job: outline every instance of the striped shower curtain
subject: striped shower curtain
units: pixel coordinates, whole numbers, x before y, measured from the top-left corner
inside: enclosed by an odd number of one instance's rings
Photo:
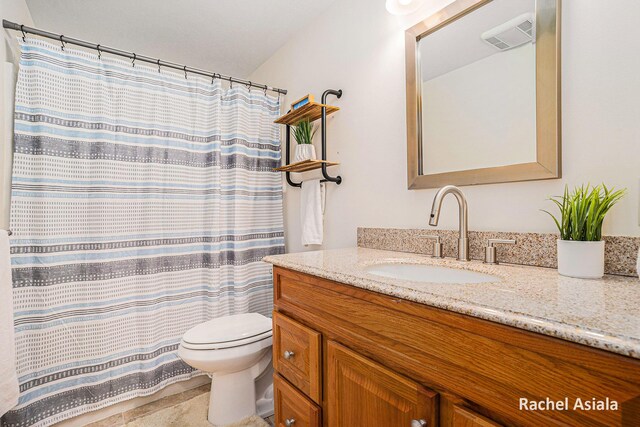
[[[177,345],[188,328],[214,317],[243,312],[271,313],[272,280],[269,266],[259,260],[265,255],[284,252],[281,177],[272,170],[280,161],[279,129],[273,122],[280,110],[278,98],[238,85],[224,90],[219,80],[177,73],[84,52],[29,38],[23,43],[15,106],[15,151],[12,200],[12,259],[17,360],[21,395],[19,405],[2,419],[3,426],[43,426],[134,397],[148,395],[172,383],[199,375],[177,357]]]

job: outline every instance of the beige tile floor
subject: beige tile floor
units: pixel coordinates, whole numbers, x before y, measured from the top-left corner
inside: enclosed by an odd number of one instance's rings
[[[200,387],[160,399],[153,402],[90,424],[86,427],[207,427],[211,427],[207,420],[207,415],[210,385],[206,384]],[[249,427],[261,427],[265,424],[259,422],[242,425]],[[266,420],[268,426],[274,426],[273,416]]]

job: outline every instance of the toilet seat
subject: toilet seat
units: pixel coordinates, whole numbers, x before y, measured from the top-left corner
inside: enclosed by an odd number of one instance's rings
[[[190,343],[183,340],[181,344],[184,348],[192,350],[216,350],[225,349],[244,346],[266,339],[270,339],[272,335],[272,331],[270,331],[263,334],[242,340],[230,341],[219,343]]]
[[[247,345],[270,338],[272,335],[272,328],[271,319],[256,313],[247,313],[216,318],[193,327],[184,334],[181,345],[186,349],[197,350],[213,350],[237,347]]]

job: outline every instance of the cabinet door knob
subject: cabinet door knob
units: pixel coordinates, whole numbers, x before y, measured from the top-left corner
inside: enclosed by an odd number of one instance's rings
[[[285,351],[283,355],[285,359],[289,360],[293,358],[295,354],[293,351]]]
[[[422,419],[415,419],[411,421],[411,427],[427,427],[428,424],[426,420]]]
[[[294,426],[295,422],[295,418],[285,419],[285,425],[286,427],[290,427]]]

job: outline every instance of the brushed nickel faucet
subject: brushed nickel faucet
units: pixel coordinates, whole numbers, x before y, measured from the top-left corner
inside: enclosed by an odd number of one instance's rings
[[[485,253],[484,264],[498,264],[497,255],[495,244],[510,244],[514,245],[518,242],[514,239],[499,239],[496,238],[492,239],[488,239],[487,245],[484,249]]]
[[[459,228],[458,251],[458,255],[457,259],[461,261],[470,261],[469,252],[468,227],[468,208],[466,199],[463,193],[458,187],[451,185],[447,185],[438,190],[434,198],[429,221],[430,226],[437,226],[439,218],[442,202],[445,196],[451,193],[454,195],[458,203],[459,209]]]

